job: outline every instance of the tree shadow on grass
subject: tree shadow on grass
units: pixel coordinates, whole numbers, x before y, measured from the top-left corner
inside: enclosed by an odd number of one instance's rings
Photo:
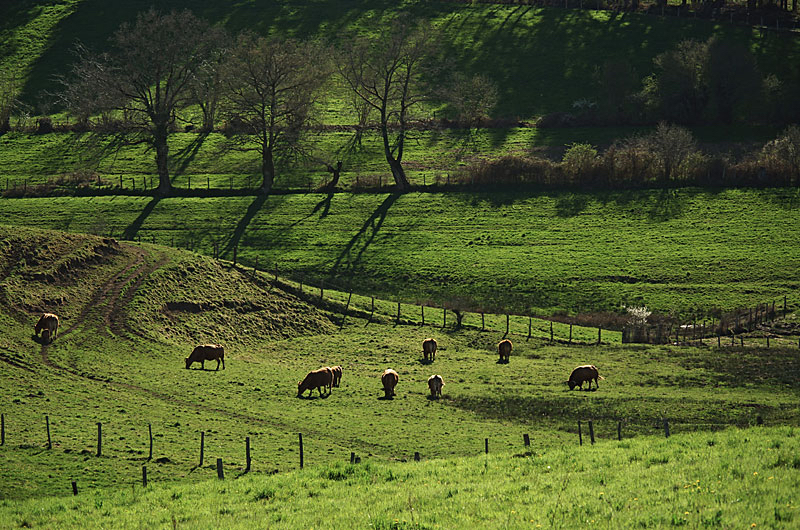
[[[133,222],[125,228],[122,235],[122,239],[127,240],[134,240],[146,219],[151,215],[153,211],[160,201],[160,197],[155,195]]]
[[[354,235],[336,259],[331,270],[332,275],[338,273],[343,264],[346,263],[345,269],[349,269],[351,271],[357,267],[363,255],[375,238],[381,227],[385,219],[390,208],[401,194],[394,193],[389,195],[364,223],[357,233]],[[354,252],[356,257],[351,257]]]
[[[243,218],[238,223],[226,246],[221,253],[222,254],[229,255],[239,244],[245,231],[256,214],[260,211],[268,196],[265,194],[258,194],[248,208]]]

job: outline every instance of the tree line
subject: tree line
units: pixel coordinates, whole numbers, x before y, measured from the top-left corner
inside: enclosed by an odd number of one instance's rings
[[[379,131],[385,157],[398,191],[410,188],[403,164],[409,130],[419,125],[417,111],[426,100],[444,103],[449,112],[441,124],[471,129],[487,125],[499,94],[495,83],[483,75],[470,76],[460,72],[442,55],[440,33],[428,23],[404,13],[368,32],[343,35],[337,48],[319,41],[260,36],[246,31],[234,36],[186,11],[162,13],[151,8],[114,32],[105,51],[98,52],[79,44],[75,47],[75,61],[68,74],[59,79],[61,88],[56,97],[77,121],[76,129],[123,132],[126,143],[143,143],[153,150],[159,179],[158,193],[164,197],[171,192],[168,137],[173,131],[197,129],[198,125],[186,119],[186,108],[199,109],[202,133],[215,130],[220,121],[233,149],[254,151],[260,159],[262,194],[272,191],[279,163],[302,157],[320,162],[332,175],[328,188],[337,187],[344,154],[360,146],[361,134],[371,126]],[[576,100],[571,111],[545,115],[536,123],[539,127],[654,123],[662,120],[682,125],[763,121],[774,123],[800,117],[800,104],[794,94],[795,85],[760,73],[753,55],[744,46],[712,38],[705,42],[688,40],[654,58],[654,72],[642,79],[625,60],[613,59],[597,67],[595,99]],[[349,97],[346,105],[355,121],[353,138],[335,148],[321,149],[310,133],[319,120],[319,97],[337,83],[343,84]],[[10,129],[9,119],[16,106],[12,79],[0,88],[0,132]],[[664,169],[669,180],[670,165]]]

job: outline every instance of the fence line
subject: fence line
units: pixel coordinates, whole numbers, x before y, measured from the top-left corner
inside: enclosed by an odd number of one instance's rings
[[[622,425],[634,425],[650,429],[655,436],[661,428],[665,437],[669,438],[675,432],[670,428],[676,426],[694,426],[709,427],[713,430],[734,427],[738,428],[764,426],[764,418],[757,414],[750,423],[728,423],[672,421],[664,417],[658,419],[654,418],[648,422],[634,424],[620,419],[607,421],[616,426],[616,441],[623,441]],[[250,451],[250,435],[245,438],[246,444],[245,455],[246,467],[242,470],[242,474],[251,472],[252,461]],[[299,469],[305,469],[303,434],[298,432],[299,464]],[[598,420],[584,420],[588,425],[588,429],[591,445],[596,444],[595,425]],[[219,480],[224,480],[224,469],[222,457],[216,457],[215,467]],[[531,442],[529,433],[524,433],[521,440],[523,449],[527,451],[523,455],[530,455]],[[578,444],[583,446],[583,439],[582,420],[577,420],[577,427]],[[143,487],[147,487],[148,481],[146,465],[142,465],[141,478]],[[362,459],[354,452],[350,452],[350,465],[358,465]],[[203,442],[205,431],[201,431],[201,460],[199,466],[193,467],[190,471],[203,466],[202,453]],[[100,426],[103,422],[97,422],[98,430],[98,451],[95,457],[101,457],[100,448]],[[74,495],[78,495],[77,479],[71,479],[72,490]],[[489,455],[489,437],[484,437],[484,454]],[[414,451],[413,461],[421,461],[421,456],[419,451]],[[18,443],[19,448],[29,448],[34,446],[28,443]],[[52,446],[48,430],[47,448],[51,450]],[[265,472],[272,474],[278,470],[270,470]],[[65,449],[63,453],[68,453],[71,449]],[[151,424],[147,424],[152,434]],[[75,454],[82,455],[82,450],[79,454],[76,450]],[[683,430],[680,432],[697,432]],[[614,439],[609,437],[609,442]],[[225,453],[230,455],[229,450]],[[401,461],[405,462],[404,457]]]

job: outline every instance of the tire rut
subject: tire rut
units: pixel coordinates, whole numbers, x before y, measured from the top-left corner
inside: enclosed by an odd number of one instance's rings
[[[141,285],[147,277],[170,261],[169,257],[164,255],[151,265],[144,265],[147,254],[144,249],[129,246],[136,254],[135,260],[126,266],[95,291],[89,302],[72,325],[57,337],[67,335],[83,324],[91,324],[88,320],[88,315],[104,301],[99,318],[106,333],[110,330],[118,336],[123,330],[132,333],[143,339],[151,339],[131,328],[124,317],[127,313],[127,305],[133,298]],[[85,380],[100,383],[146,395],[168,404],[211,413],[253,424],[268,426],[288,432],[294,431],[297,427],[282,422],[268,420],[239,412],[208,406],[192,401],[183,400],[167,394],[141,386],[83,373],[71,368],[59,365],[50,360],[47,354],[48,344],[41,344],[41,355],[43,363],[54,370]],[[380,446],[361,441],[354,444],[351,440],[348,446],[361,449],[382,450]],[[303,428],[310,435],[320,435],[330,439],[329,433]],[[123,296],[122,291],[128,285],[128,289]]]

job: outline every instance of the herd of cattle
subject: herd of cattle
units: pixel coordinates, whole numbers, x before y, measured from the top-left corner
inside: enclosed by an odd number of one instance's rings
[[[298,383],[298,397],[302,397],[305,391],[309,391],[309,397],[316,388],[322,397],[324,389],[329,395],[333,387],[339,387],[342,375],[342,366],[328,367],[326,366],[308,373],[304,379]],[[223,346],[216,344],[197,345],[192,352],[185,360],[185,368],[189,369],[193,363],[199,362],[203,370],[205,361],[217,361],[216,371],[221,366],[225,369]],[[588,382],[588,390],[592,389],[592,380],[599,389],[598,379],[603,379],[594,365],[583,365],[575,368],[571,373],[566,383],[572,391],[577,385],[582,391],[583,384]],[[50,343],[57,335],[59,324],[58,316],[51,313],[43,313],[35,326],[35,333],[38,338],[40,331],[43,342]],[[381,380],[386,399],[391,399],[395,394],[395,388],[399,380],[399,374],[390,367],[382,373]],[[441,375],[436,374],[430,376],[427,381],[431,397],[436,398],[441,397],[444,381]],[[434,362],[438,343],[432,338],[426,338],[422,344],[424,362]],[[513,346],[511,340],[505,339],[498,343],[499,363],[508,363]]]

